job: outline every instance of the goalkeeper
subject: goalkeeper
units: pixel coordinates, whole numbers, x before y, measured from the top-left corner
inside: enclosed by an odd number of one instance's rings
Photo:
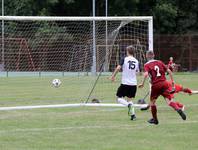
[[[172,86],[172,89],[174,89],[171,94],[173,98],[176,93],[180,93],[181,92],[186,93],[190,95],[198,94],[198,91],[192,90],[190,88],[186,88],[184,87],[180,84],[175,83],[174,86],[173,88]],[[184,108],[185,106],[184,105],[178,102],[175,103],[179,106],[177,107],[180,107],[184,112]],[[170,87],[171,87],[171,82],[169,82]],[[169,89],[171,92],[171,88],[170,88]]]
[[[135,112],[135,110],[133,106],[132,98],[135,98],[137,87],[137,83],[136,72],[139,72],[139,64],[138,60],[134,57],[135,48],[133,46],[129,46],[126,48],[127,56],[124,58],[122,58],[119,64],[116,68],[111,77],[110,78],[111,81],[115,81],[115,77],[118,72],[122,69],[122,79],[120,87],[118,88],[116,96],[117,96],[117,101],[122,104],[126,106],[128,106],[128,113],[130,116],[132,121],[136,119]],[[125,99],[127,96],[127,100]]]
[[[190,95],[198,94],[198,91],[193,90],[189,88],[186,88],[184,87],[180,84],[175,83],[173,88],[174,88],[173,94],[181,92],[186,93]],[[168,83],[171,84],[171,82]]]
[[[187,88],[183,87],[183,85],[176,83],[175,82],[174,86],[172,86],[172,82],[170,81],[166,82],[168,83],[169,87],[167,90],[173,99],[174,97],[174,95],[181,92],[186,93],[190,95],[198,94],[198,91],[190,89],[191,88]],[[175,102],[178,107],[184,111],[185,106],[179,102]],[[149,109],[149,105],[148,107],[142,109],[140,110],[145,110]]]

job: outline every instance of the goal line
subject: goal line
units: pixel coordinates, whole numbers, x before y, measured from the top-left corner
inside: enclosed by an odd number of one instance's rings
[[[0,111],[16,110],[23,110],[43,108],[58,108],[73,107],[82,107],[86,106],[93,107],[127,107],[121,104],[107,103],[77,103],[75,104],[62,104],[46,105],[39,105],[25,106],[21,106],[5,107],[0,107]],[[148,104],[133,104],[134,108],[135,107],[143,108],[148,106]]]

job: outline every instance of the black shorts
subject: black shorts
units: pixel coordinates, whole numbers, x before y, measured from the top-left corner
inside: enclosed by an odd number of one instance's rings
[[[125,96],[129,98],[134,98],[136,94],[137,88],[137,86],[135,85],[127,85],[121,84],[117,91],[117,92],[116,96],[119,97],[125,97]]]

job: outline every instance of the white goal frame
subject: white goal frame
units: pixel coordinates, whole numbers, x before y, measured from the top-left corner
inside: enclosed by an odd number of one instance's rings
[[[21,106],[5,107],[0,107],[0,111],[4,111],[17,110],[24,110],[33,109],[50,108],[59,108],[76,107],[86,107],[84,106],[93,107],[126,107],[126,106],[121,104],[105,103],[77,103],[75,104],[62,104],[46,105],[39,105],[25,106]],[[133,107],[144,108],[148,107],[148,104],[133,104]]]
[[[151,16],[129,16],[109,17],[59,17],[55,16],[51,17],[47,16],[0,16],[0,20],[2,21],[2,25],[4,21],[94,21],[120,21],[148,21],[148,50],[152,50],[153,52],[153,17]],[[0,111],[3,110],[17,110],[24,109],[43,108],[49,108],[66,107],[70,107],[89,106],[95,106],[118,107],[123,107],[123,105],[119,104],[104,103],[99,104],[87,103],[79,103],[77,104],[66,104],[48,105],[28,106],[5,107],[0,107]],[[95,67],[92,71],[96,73],[96,44],[94,41],[96,40],[95,37],[95,33],[94,29],[95,27],[93,25],[93,32],[92,30],[93,35],[93,67]],[[4,57],[4,26],[2,26],[2,60],[5,60],[3,59]],[[144,104],[142,105],[138,104],[134,104],[134,107],[145,107],[148,106]]]

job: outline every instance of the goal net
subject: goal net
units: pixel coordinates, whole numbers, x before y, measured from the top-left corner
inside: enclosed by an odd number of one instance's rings
[[[1,83],[7,86],[0,92],[6,94],[1,98],[6,100],[0,103],[5,106],[9,105],[42,104],[69,103],[89,102],[93,99],[97,99],[104,103],[111,102],[115,102],[115,93],[120,83],[121,73],[117,76],[116,82],[113,83],[108,79],[115,68],[119,63],[119,60],[126,55],[126,46],[133,45],[136,49],[136,57],[140,63],[141,70],[145,61],[145,51],[153,49],[152,17],[33,17],[6,16],[0,17],[2,21],[1,26],[1,49],[0,58],[2,71],[0,76],[6,76],[9,78],[1,78]],[[62,85],[58,88],[53,88],[50,81],[54,78],[58,78],[62,81]],[[148,87],[143,90],[138,90],[137,97],[142,99],[148,90]]]

